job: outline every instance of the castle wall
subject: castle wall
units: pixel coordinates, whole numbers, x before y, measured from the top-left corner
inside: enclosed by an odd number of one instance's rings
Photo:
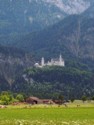
[[[47,62],[49,63],[45,63],[45,61],[43,57],[42,57],[41,61],[41,65],[37,66],[40,67],[41,67],[41,68],[45,66],[63,66],[64,68],[65,64],[65,63],[61,55],[60,56],[58,60],[50,59],[52,60]]]

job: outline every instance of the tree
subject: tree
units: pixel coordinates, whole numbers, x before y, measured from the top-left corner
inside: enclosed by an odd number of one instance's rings
[[[12,93],[5,91],[3,92],[2,92],[0,97],[1,103],[1,104],[6,105],[10,104],[14,99],[13,95],[12,94]]]
[[[73,103],[75,100],[76,99],[72,98],[69,100]]]
[[[2,95],[1,98],[1,102],[2,100],[1,104],[6,105],[8,105],[10,101],[10,98],[6,95]]]
[[[24,96],[22,94],[18,94],[16,97],[16,98],[19,102],[23,102],[24,100]]]
[[[87,97],[86,96],[82,96],[82,100],[84,103],[87,99]]]

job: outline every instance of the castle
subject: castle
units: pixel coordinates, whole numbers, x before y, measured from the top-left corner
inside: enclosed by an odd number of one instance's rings
[[[35,63],[35,67],[40,67],[41,68],[45,66],[63,66],[64,67],[65,66],[65,62],[61,55],[60,53],[59,59],[54,59],[52,58],[50,62],[49,60],[46,64],[45,61],[44,57],[42,57],[41,62],[41,64],[37,63]]]

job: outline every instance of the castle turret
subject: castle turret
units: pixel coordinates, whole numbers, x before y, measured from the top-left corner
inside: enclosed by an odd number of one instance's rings
[[[41,66],[44,66],[45,64],[44,56],[43,58],[42,56],[41,62]]]
[[[60,53],[59,62],[60,67],[61,66],[65,66],[65,63],[63,59],[61,54]]]

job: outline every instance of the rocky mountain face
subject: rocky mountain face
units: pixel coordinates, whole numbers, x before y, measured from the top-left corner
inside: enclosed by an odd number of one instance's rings
[[[86,10],[90,5],[90,1],[80,0],[55,0],[49,1],[51,0],[46,0],[45,2],[49,3],[57,7],[63,11],[68,14],[79,14]]]
[[[20,50],[13,48],[6,47],[0,46],[0,91],[3,90],[10,89],[11,85],[15,82],[16,77],[20,75],[23,70],[28,67],[32,66],[33,60],[31,55],[27,54],[24,52]]]
[[[0,33],[7,34],[15,32],[17,33],[20,32],[29,32],[38,30],[42,29],[47,26],[51,25],[63,19],[67,16],[71,14],[79,14],[83,12],[88,8],[92,5],[91,4],[90,0],[54,0],[8,0],[4,1],[0,0]]]
[[[92,3],[92,5],[83,13],[81,14],[85,17],[90,18],[94,18],[94,3]]]

